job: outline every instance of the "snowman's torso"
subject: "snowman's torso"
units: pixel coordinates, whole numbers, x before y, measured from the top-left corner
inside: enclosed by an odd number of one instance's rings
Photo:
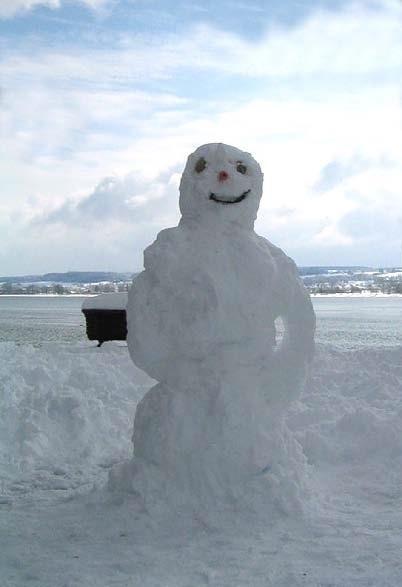
[[[278,314],[276,279],[276,264],[268,249],[254,233],[222,234],[205,237],[204,231],[200,230],[194,234],[190,234],[188,238],[189,245],[193,252],[193,270],[195,275],[199,274],[197,281],[198,294],[205,304],[206,310],[205,314],[198,316],[201,320],[207,318],[211,341],[222,344],[248,344],[257,339],[268,344],[273,340],[273,322]]]
[[[147,371],[160,379],[162,373],[176,364],[178,369],[182,369],[186,360],[212,363],[221,361],[253,365],[271,356],[275,341],[275,319],[279,314],[281,292],[278,277],[278,258],[275,254],[276,248],[252,231],[235,231],[224,233],[215,233],[199,227],[194,229],[182,225],[161,232],[157,239],[145,253],[145,272],[134,282],[129,299],[129,307],[138,308],[133,318],[132,331],[135,335],[134,354],[140,367],[144,356],[147,363]]]

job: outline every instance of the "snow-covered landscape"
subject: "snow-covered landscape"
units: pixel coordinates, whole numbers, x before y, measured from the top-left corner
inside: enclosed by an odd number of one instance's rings
[[[402,583],[402,168],[401,151],[402,7],[400,0],[203,0],[0,0],[0,117],[1,121],[0,276],[0,587],[400,587]]]
[[[315,311],[294,263],[283,251],[253,231],[262,190],[262,174],[257,162],[247,153],[220,143],[201,146],[188,159],[180,188],[181,221],[177,227],[162,231],[144,254],[144,271],[134,279],[126,304],[128,342],[111,342],[98,349],[81,340],[63,342],[63,329],[55,342],[19,340],[16,331],[23,332],[29,320],[43,327],[47,336],[55,325],[74,329],[75,315],[57,300],[59,319],[43,306],[43,298],[13,301],[4,299],[1,320],[11,339],[0,344],[0,507],[1,521],[0,548],[2,583],[6,587],[172,586],[292,586],[399,585],[402,580],[402,524],[401,503],[402,347],[398,342],[398,325],[390,327],[386,312],[398,312],[399,297],[386,300],[385,310],[378,310],[377,345],[367,336],[363,345],[345,317],[334,325],[336,333],[343,333],[343,346],[324,339],[314,351]],[[125,309],[126,294],[117,293],[84,300],[82,310]],[[368,298],[371,319],[375,319],[376,301]]]
[[[305,391],[286,417],[289,434],[300,443],[307,460],[305,483],[308,490],[304,511],[292,516],[279,509],[253,510],[233,501],[226,510],[182,512],[172,508],[151,513],[138,507],[134,496],[112,494],[104,489],[110,467],[133,453],[130,440],[135,406],[154,382],[131,363],[125,343],[107,343],[99,350],[87,343],[30,345],[1,344],[1,413],[0,435],[1,473],[1,513],[0,552],[1,584],[7,587],[34,585],[42,587],[132,586],[263,585],[283,586],[304,585],[314,586],[377,585],[395,587],[402,582],[402,520],[401,507],[402,347],[345,351],[320,343]]]

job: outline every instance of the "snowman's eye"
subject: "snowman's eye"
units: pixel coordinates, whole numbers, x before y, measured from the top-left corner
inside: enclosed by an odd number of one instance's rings
[[[236,166],[236,170],[240,173],[242,174],[246,174],[247,170],[247,166],[245,165],[240,161],[238,161]]]
[[[201,159],[200,157],[195,165],[195,171],[198,173],[200,173],[204,171],[207,165],[206,161],[202,156]]]

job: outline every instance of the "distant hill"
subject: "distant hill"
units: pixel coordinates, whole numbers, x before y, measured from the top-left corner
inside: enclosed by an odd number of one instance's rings
[[[361,266],[303,266],[298,268],[301,276],[326,274],[333,271],[340,272],[345,272],[352,271],[350,272],[369,271],[374,269],[371,267]]]
[[[76,284],[121,281],[130,281],[136,273],[98,272],[86,272],[81,272],[49,273],[41,275],[6,276],[0,278],[0,283],[12,283],[14,284],[46,282],[55,283],[72,283]]]
[[[138,272],[107,272],[85,271],[71,271],[62,273],[48,273],[41,275],[6,276],[0,277],[0,283],[21,284],[25,284],[45,282],[55,284],[66,284],[84,284],[106,282],[131,281]],[[360,272],[375,271],[384,271],[386,268],[376,268],[364,266],[301,266],[298,273],[303,277],[322,275],[329,275],[332,273],[347,273],[356,274]]]

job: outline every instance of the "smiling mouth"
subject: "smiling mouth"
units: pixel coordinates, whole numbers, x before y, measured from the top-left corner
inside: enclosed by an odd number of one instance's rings
[[[248,194],[249,194],[251,190],[249,189],[241,194],[240,196],[232,198],[224,198],[224,199],[219,197],[214,193],[211,192],[209,199],[222,204],[231,204],[240,202],[245,199]]]

